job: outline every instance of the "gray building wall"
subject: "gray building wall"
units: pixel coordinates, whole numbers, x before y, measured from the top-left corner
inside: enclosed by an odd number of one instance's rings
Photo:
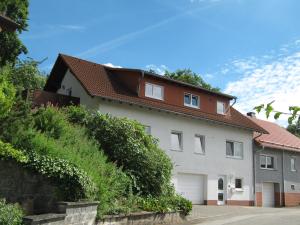
[[[279,184],[280,190],[284,190],[284,192],[300,192],[300,152],[286,151],[281,150],[277,149],[265,148],[259,147],[261,146],[254,145],[255,169],[255,181],[256,185],[255,186],[256,192],[262,192],[262,182],[270,182]],[[264,155],[273,156],[275,161],[275,169],[264,169],[260,168],[260,155]],[[295,158],[296,171],[291,171],[291,158]],[[295,189],[296,190],[292,190],[291,185],[294,185]],[[274,191],[279,192],[279,189]]]

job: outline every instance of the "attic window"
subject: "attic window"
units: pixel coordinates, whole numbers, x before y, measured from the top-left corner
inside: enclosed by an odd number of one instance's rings
[[[199,96],[188,93],[185,93],[184,96],[184,105],[187,106],[195,108],[199,108]]]
[[[163,100],[163,87],[161,86],[149,83],[146,83],[145,86],[145,96],[148,97],[160,100]]]
[[[217,113],[220,114],[224,115],[225,113],[225,103],[220,101],[217,101]]]

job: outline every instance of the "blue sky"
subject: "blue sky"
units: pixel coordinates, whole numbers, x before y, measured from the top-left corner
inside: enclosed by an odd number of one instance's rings
[[[64,53],[100,63],[106,63],[118,66],[146,69],[153,68],[159,73],[166,69],[173,71],[178,68],[189,68],[198,73],[208,82],[219,87],[227,93],[235,95],[239,98],[236,107],[243,112],[251,110],[255,105],[276,99],[275,106],[287,111],[288,105],[300,104],[300,48],[300,31],[299,27],[300,15],[300,1],[296,0],[151,0],[144,1],[138,0],[50,0],[30,0],[29,31],[22,34],[21,38],[29,50],[28,56],[38,60],[49,58],[40,66],[42,70],[49,71],[59,53]]]

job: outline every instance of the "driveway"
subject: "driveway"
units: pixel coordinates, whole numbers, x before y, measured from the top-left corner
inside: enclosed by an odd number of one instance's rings
[[[229,206],[194,206],[192,213],[188,218],[189,222],[185,223],[187,225],[251,225],[300,225],[300,208],[297,207],[293,208],[269,208],[251,207]]]

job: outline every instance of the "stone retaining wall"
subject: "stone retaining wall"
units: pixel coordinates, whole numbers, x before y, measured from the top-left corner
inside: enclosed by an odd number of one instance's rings
[[[21,167],[13,161],[0,160],[0,198],[5,198],[8,202],[19,203],[24,210],[26,215],[34,214],[38,214],[45,213],[51,211],[54,205],[58,200],[56,196],[59,190],[54,186],[46,179],[39,174],[35,173],[28,169]]]

